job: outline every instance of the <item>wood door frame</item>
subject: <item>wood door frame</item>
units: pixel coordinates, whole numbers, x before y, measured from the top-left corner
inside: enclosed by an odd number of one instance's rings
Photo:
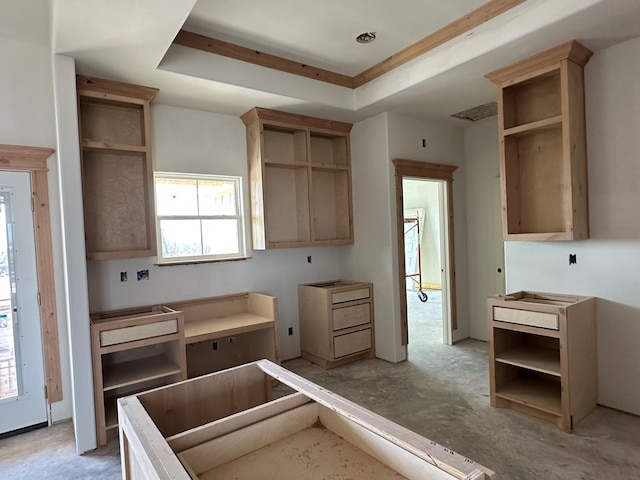
[[[454,234],[453,219],[453,192],[452,188],[453,172],[459,167],[452,165],[447,165],[396,158],[391,161],[395,165],[396,205],[397,232],[400,304],[401,338],[403,346],[408,344],[408,326],[406,292],[406,271],[404,241],[403,178],[414,178],[427,180],[444,181],[446,188],[446,200],[448,251],[448,259],[449,268],[448,283],[451,320],[451,330],[455,331],[457,327],[457,320],[455,282]]]
[[[44,368],[45,372],[47,393],[46,397],[49,404],[63,400],[63,397],[55,289],[48,188],[46,160],[53,154],[54,150],[49,148],[9,145],[0,144],[0,171],[24,171],[29,172],[32,192],[32,205],[35,236],[36,258],[39,298],[40,319],[43,342]]]

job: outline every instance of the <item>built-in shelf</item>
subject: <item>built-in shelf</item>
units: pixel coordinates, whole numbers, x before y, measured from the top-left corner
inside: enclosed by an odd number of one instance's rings
[[[515,409],[554,423],[560,428],[567,432],[596,406],[598,392],[597,383],[597,368],[595,306],[595,298],[581,296],[522,291],[510,294],[490,296],[487,300],[487,315],[489,326],[489,361],[491,406]]]
[[[576,240],[589,238],[587,163],[583,68],[593,53],[577,42],[571,41],[486,75],[498,88],[498,118],[503,235],[505,240],[534,241]]]
[[[349,135],[352,125],[345,123],[254,107],[241,117],[246,126],[250,182],[252,239],[253,249],[261,249],[353,244],[350,147]]]
[[[180,374],[182,368],[163,355],[155,355],[150,357],[122,362],[114,365],[105,365],[103,373],[103,390],[107,391],[171,375]]]
[[[186,322],[185,327],[185,339],[186,343],[191,343],[250,332],[270,328],[274,328],[276,320],[251,313],[241,313],[222,317]]]
[[[559,417],[562,415],[561,400],[561,386],[560,382],[546,379],[536,379],[535,383],[529,379],[516,379],[502,386],[495,393],[497,397],[501,398],[549,413]]]
[[[560,353],[558,349],[539,347],[532,345],[521,345],[496,355],[496,361],[551,375],[559,377],[561,375],[560,366]]]

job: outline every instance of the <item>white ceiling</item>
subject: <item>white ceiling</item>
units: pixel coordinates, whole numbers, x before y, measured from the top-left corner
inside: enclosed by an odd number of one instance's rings
[[[353,76],[479,6],[488,0],[139,0],[0,0],[0,37],[29,42],[49,41],[49,24],[53,52],[75,57],[79,73],[160,88],[156,102],[240,116],[255,105],[353,122],[385,110],[428,119],[447,119],[454,113],[495,99],[495,89],[483,74],[573,38],[595,51],[640,35],[640,0],[530,0],[392,71],[354,90],[297,76],[172,44],[172,40],[181,28],[325,69]],[[375,31],[378,37],[372,45],[358,45],[353,38],[364,31]],[[449,120],[460,125],[468,125],[464,120]]]

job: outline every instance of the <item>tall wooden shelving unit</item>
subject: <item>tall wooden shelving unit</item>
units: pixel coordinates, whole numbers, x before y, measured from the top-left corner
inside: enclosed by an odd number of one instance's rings
[[[577,42],[571,41],[486,75],[498,88],[499,138],[504,240],[537,240],[541,241],[586,239],[589,235],[588,214],[587,165],[584,101],[583,68],[593,53]]]
[[[77,87],[80,133],[86,249],[88,259],[98,260],[155,256],[157,248],[156,242],[152,160],[150,104],[157,93],[157,89],[90,77],[77,76]]]
[[[351,244],[353,239],[350,150],[349,135],[351,124],[259,108],[254,108],[241,117],[246,126],[251,204],[251,217],[253,248],[258,249]]]

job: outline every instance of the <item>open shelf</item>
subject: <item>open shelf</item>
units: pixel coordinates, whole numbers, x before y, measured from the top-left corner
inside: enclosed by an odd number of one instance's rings
[[[527,241],[586,240],[589,236],[587,164],[583,69],[592,53],[577,42],[571,41],[490,73],[485,76],[497,85],[498,104],[503,236],[505,240]]]
[[[539,347],[532,345],[526,344],[518,346],[496,355],[496,361],[507,364],[560,377],[561,373],[560,366],[560,354],[558,349]]]
[[[348,167],[348,146],[347,137],[343,135],[339,136],[315,132],[311,132],[310,139],[311,161],[314,166],[319,164]]]
[[[257,107],[241,115],[246,127],[250,185],[252,240],[253,248],[259,250],[272,248],[341,245],[353,243],[350,149],[349,135],[352,125],[335,121],[281,112]]]
[[[561,382],[540,378],[533,381],[529,378],[518,378],[497,389],[495,396],[558,416],[562,415],[561,400]]]
[[[306,131],[303,129],[295,129],[282,127],[271,125],[264,125],[263,136],[265,155],[265,161],[276,162],[299,163],[303,164],[307,163],[306,138]]]
[[[309,242],[311,238],[309,212],[309,191],[308,168],[304,167],[290,168],[269,164],[264,167],[264,190],[265,194],[264,211],[267,237],[270,243],[287,242]]]
[[[80,113],[82,137],[83,141],[90,141],[107,144],[118,144],[134,146],[144,146],[146,142],[144,123],[144,113],[142,104],[127,103],[114,101],[100,101],[94,98],[85,98],[80,101]]]
[[[103,390],[107,391],[150,380],[177,374],[180,374],[181,368],[167,357],[163,355],[157,355],[155,356],[132,360],[103,366]]]

